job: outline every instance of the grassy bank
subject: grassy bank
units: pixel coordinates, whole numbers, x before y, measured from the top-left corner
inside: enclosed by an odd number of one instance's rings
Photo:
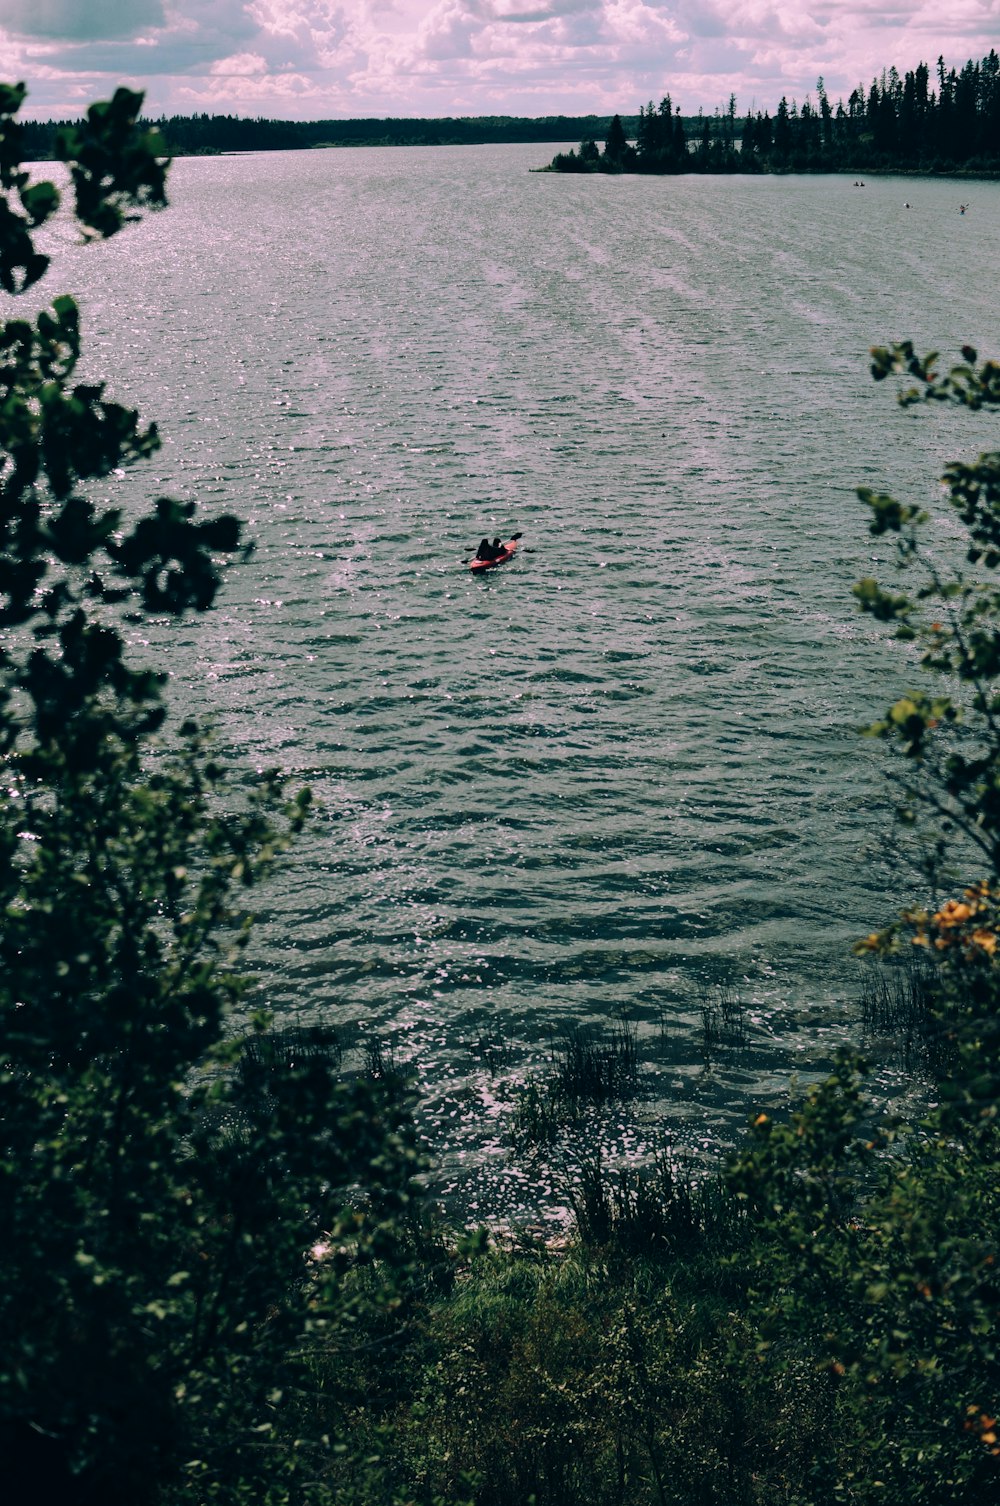
[[[988,1397],[992,1366],[986,1248],[994,1249],[993,1198],[982,1204],[982,1220],[963,1220],[962,1239],[982,1243],[979,1257],[925,1294],[911,1224],[885,1216],[892,1199],[885,1175],[874,1174],[870,1192],[807,1243],[782,1242],[772,1226],[774,1206],[761,1214],[726,1180],[693,1188],[659,1171],[643,1187],[606,1180],[566,1246],[510,1245],[453,1263],[445,1290],[426,1287],[398,1330],[391,1357],[385,1341],[358,1345],[350,1386],[340,1372],[335,1425],[345,1451],[330,1463],[322,1499],[392,1503],[475,1502],[479,1506],[710,1506],[763,1506],[775,1503],[987,1502],[997,1498],[996,1449]],[[941,1236],[949,1222],[939,1195],[924,1210]],[[915,1175],[916,1163],[908,1160],[888,1177]],[[888,1275],[885,1258],[893,1251],[899,1265]]]
[[[781,1121],[759,1114],[735,1154],[712,1175],[665,1156],[642,1169],[582,1164],[573,1201],[573,1227],[564,1240],[508,1239],[461,1245],[424,1225],[413,1230],[412,1262],[394,1307],[311,1361],[311,1385],[323,1428],[340,1441],[316,1476],[317,1501],[525,1506],[832,1506],[836,1503],[985,1503],[1000,1499],[996,1413],[998,1142],[993,1116],[967,1092],[969,1060],[986,1060],[948,989],[931,998],[927,972],[893,971],[866,989],[866,1007],[884,1030],[887,1009],[903,1044],[949,1037],[951,1051],[935,1054],[942,1105],[909,1127],[883,1119],[864,1095],[861,1063],[848,1056]],[[582,1061],[579,1040],[569,1041],[531,1098],[556,1106],[605,1091],[610,1071],[631,1059],[624,1027]]]

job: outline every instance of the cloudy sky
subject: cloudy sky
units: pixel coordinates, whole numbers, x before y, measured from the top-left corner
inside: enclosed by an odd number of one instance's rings
[[[28,82],[30,116],[70,116],[123,81],[145,89],[149,114],[219,113],[301,119],[361,116],[526,115],[628,111],[669,91],[685,113],[724,107],[734,91],[740,108],[773,108],[782,94],[801,101],[821,74],[833,101],[893,64],[903,73],[924,59],[933,67],[939,55],[957,67],[1000,46],[1000,0],[0,0],[0,79]]]

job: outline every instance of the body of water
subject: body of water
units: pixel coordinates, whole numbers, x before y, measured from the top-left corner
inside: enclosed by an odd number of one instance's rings
[[[753,1105],[784,1101],[792,1076],[822,1070],[835,1043],[858,1036],[858,968],[849,946],[913,895],[911,876],[890,863],[891,805],[881,750],[854,734],[904,688],[905,661],[851,602],[852,581],[875,570],[857,483],[926,499],[947,457],[992,446],[988,421],[939,412],[903,413],[867,373],[868,346],[900,338],[953,353],[967,339],[996,354],[1000,185],[904,179],[786,178],[583,178],[531,173],[554,147],[334,151],[177,161],[170,208],[103,247],[60,244],[45,292],[73,291],[82,302],[88,367],[164,429],[162,454],[114,484],[118,500],[171,493],[246,517],[258,546],[206,620],[144,629],[135,648],[170,664],[175,707],[214,716],[225,745],[250,764],[279,764],[317,794],[320,814],[266,895],[256,938],[262,997],[281,1017],[332,1020],[357,1047],[376,1032],[418,1076],[442,1182],[480,1211],[530,1208],[534,1173],[507,1163],[504,1128],[514,1088],[565,1028],[628,1019],[638,1032],[644,1096],[594,1135],[633,1155],[665,1136],[707,1144],[733,1135]],[[723,990],[741,1000],[749,1041],[705,1058],[703,1006]],[[482,535],[524,533],[513,563],[476,578],[464,566]]]

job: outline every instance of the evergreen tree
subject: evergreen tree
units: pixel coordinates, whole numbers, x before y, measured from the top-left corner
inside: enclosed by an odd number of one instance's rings
[[[1000,160],[1000,57],[992,49],[982,66],[982,86],[980,140],[981,149],[987,160]]]
[[[773,127],[773,142],[775,155],[780,162],[786,162],[791,152],[792,138],[790,114],[786,97],[782,96],[777,109]]]
[[[755,120],[749,110],[742,124],[741,139],[741,155],[744,165],[748,167],[752,161],[756,160],[758,149],[757,130]]]
[[[799,141],[800,150],[804,155],[807,164],[817,161],[822,145],[820,121],[807,94],[803,104],[800,118]]]
[[[735,125],[737,101],[735,93],[731,93],[729,98],[726,115],[725,143],[728,152],[732,153],[735,146]]]
[[[832,124],[833,112],[825,88],[822,76],[817,79],[817,95],[821,124],[821,143],[824,150],[830,151],[833,145],[833,135]]]
[[[681,116],[680,106],[677,106],[673,120],[672,143],[673,157],[679,171],[687,170],[689,155],[685,130]]]
[[[656,153],[657,119],[654,103],[650,101],[647,107],[640,106],[636,143],[636,152],[640,166],[647,169]]]
[[[625,132],[619,115],[615,114],[610,124],[605,144],[604,158],[607,165],[617,169],[622,166],[628,151],[628,144]]]
[[[957,161],[967,150],[971,154],[979,145],[978,118],[980,94],[980,77],[978,65],[969,60],[962,69],[956,80],[954,93],[952,126],[954,143],[954,155]]]
[[[897,147],[897,117],[894,91],[889,86],[879,90],[872,123],[873,131],[873,142],[876,152],[884,156],[893,156]]]

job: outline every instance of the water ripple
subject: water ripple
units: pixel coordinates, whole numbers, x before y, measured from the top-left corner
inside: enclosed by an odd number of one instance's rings
[[[533,174],[540,148],[298,153],[177,162],[171,212],[91,253],[60,241],[55,272],[82,295],[90,361],[161,424],[167,442],[150,469],[108,482],[117,502],[132,508],[151,486],[248,516],[259,547],[207,621],[135,629],[136,649],[168,657],[175,705],[214,716],[235,757],[279,765],[314,786],[321,813],[266,896],[257,931],[261,994],[279,1011],[328,1014],[356,1036],[378,1029],[419,1072],[454,1186],[489,1174],[513,1205],[528,1193],[497,1161],[497,1127],[469,1036],[502,1026],[517,1075],[540,1065],[553,1029],[571,1021],[606,1022],[620,1011],[641,1023],[651,1082],[639,1144],[665,1123],[700,1140],[730,1133],[753,1097],[779,1097],[791,1069],[818,1070],[857,1013],[849,942],[908,896],[880,844],[890,806],[875,752],[852,733],[898,688],[896,658],[850,606],[851,581],[873,571],[855,484],[917,489],[939,473],[963,418],[905,424],[866,375],[868,345],[895,336],[945,350],[984,326],[980,274],[1000,250],[1000,186],[980,184],[975,221],[955,236],[950,186],[923,182],[900,260],[896,202],[916,191],[886,178],[858,196],[840,179],[557,180]],[[705,1065],[699,1000],[720,984],[738,988],[755,1025],[749,1051]],[[481,535],[524,531],[514,562],[477,579],[463,565]]]

